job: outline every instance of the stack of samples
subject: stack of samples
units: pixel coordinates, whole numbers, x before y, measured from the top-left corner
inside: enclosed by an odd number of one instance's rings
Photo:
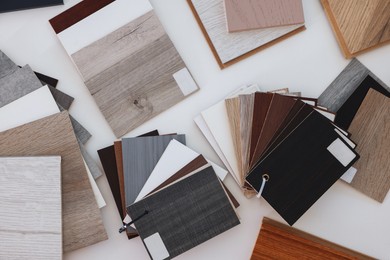
[[[244,88],[208,109],[202,112],[195,120],[202,131],[238,184],[248,197],[256,193],[261,196],[291,225],[295,223],[360,157],[354,150],[356,145],[349,139],[349,134],[333,123],[334,114],[318,106],[316,99],[293,96],[289,94],[267,93],[257,91],[256,87]]]

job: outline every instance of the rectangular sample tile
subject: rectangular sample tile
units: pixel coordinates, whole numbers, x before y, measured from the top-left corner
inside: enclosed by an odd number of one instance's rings
[[[151,195],[128,207],[127,210],[131,218],[135,219],[144,214],[144,216],[135,221],[135,225],[143,242],[151,258],[156,259],[168,259],[173,258],[210,239],[232,228],[240,223],[236,213],[212,167],[208,168],[189,176]],[[164,254],[156,253],[156,244],[148,241],[157,234],[161,237],[159,241],[163,249],[165,247]],[[145,216],[145,209],[148,213]]]
[[[16,70],[18,69],[18,68],[15,63],[11,60],[10,60],[8,56],[0,50],[0,79],[12,73]]]
[[[59,90],[51,86],[49,86],[49,88],[53,96],[57,103],[61,105],[65,110],[69,110],[72,103],[73,103],[74,99],[74,98]]]
[[[64,5],[63,0],[25,0],[21,1],[7,0],[3,0],[0,5],[0,13],[16,11],[29,9],[59,5]]]
[[[0,133],[0,156],[38,156],[51,155],[55,154],[61,156],[62,160],[62,195],[63,251],[67,252],[91,245],[106,239],[107,237],[91,186],[73,129],[67,112],[62,112]]]
[[[252,253],[251,260],[270,259],[332,259],[334,260],[339,259],[352,260],[359,259],[364,260],[373,258],[351,250],[299,230],[277,222],[268,218],[264,218],[262,224],[259,234]]]
[[[304,18],[302,0],[292,0],[288,1],[282,0],[238,0],[224,0],[225,6],[227,25],[229,32],[234,32],[247,30],[281,26],[287,25],[300,24],[304,24]]]
[[[187,0],[188,3],[212,51],[220,67],[223,68],[257,52],[273,44],[305,29],[304,24],[286,26],[275,28],[259,29],[251,31],[247,31],[234,33],[228,33],[226,27],[226,20],[223,0]]]
[[[359,86],[367,76],[372,77],[379,85],[385,89],[390,92],[390,88],[384,83],[366,67],[356,59],[354,58],[343,70],[337,77],[325,90],[318,98],[318,105],[325,107],[332,112],[337,113],[340,108],[346,101],[351,95]]]
[[[346,58],[351,58],[361,53],[383,45],[390,41],[390,28],[389,24],[390,18],[390,2],[387,0],[361,0],[357,1],[353,0],[346,0],[342,1],[336,0],[321,0],[323,6],[341,48]]]
[[[359,109],[349,129],[352,135],[352,139],[357,143],[357,151],[361,156],[360,160],[353,166],[358,170],[350,185],[370,197],[382,203],[390,188],[390,166],[388,157],[390,153],[390,98],[372,89],[370,89]]]
[[[176,104],[199,88],[186,68],[184,63],[152,9],[149,3],[143,3],[145,10],[133,8],[127,0],[118,0],[111,3],[84,18],[79,22],[58,33],[58,37],[73,60],[84,80],[85,84],[117,137],[122,136],[145,122]],[[113,13],[119,14],[113,23],[105,23],[101,18]],[[82,12],[81,6],[76,6],[70,9]],[[131,14],[124,16],[129,8]],[[135,4],[145,0],[137,0]],[[144,77],[147,73],[151,77]]]
[[[61,199],[61,157],[55,156],[51,157],[0,157],[0,207],[2,210],[0,213],[0,259],[62,259],[62,230]]]
[[[126,206],[130,205],[134,202],[142,188],[146,182],[160,158],[163,154],[166,148],[172,139],[177,140],[185,145],[185,135],[167,135],[165,136],[153,136],[147,137],[125,138],[122,139],[122,145],[123,161],[125,197]]]

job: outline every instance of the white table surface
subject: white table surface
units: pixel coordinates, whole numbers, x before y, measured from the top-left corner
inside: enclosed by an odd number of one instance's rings
[[[304,96],[317,97],[334,79],[349,62],[343,57],[319,0],[303,0],[307,30],[279,43],[224,70],[220,70],[185,0],[151,0],[152,4],[175,45],[201,88],[197,93],[129,133],[127,136],[134,136],[157,128],[162,133],[178,132],[186,134],[188,146],[222,165],[216,155],[192,120],[199,112],[220,100],[231,91],[244,84],[256,82],[265,90],[288,87],[292,91],[301,91]],[[0,48],[13,60],[21,65],[30,64],[33,69],[60,79],[58,89],[70,94],[75,100],[70,110],[71,114],[89,130],[93,136],[86,147],[96,161],[100,162],[96,151],[113,143],[115,137],[81,79],[77,71],[49,25],[48,20],[80,1],[78,0],[65,0],[65,6],[60,6],[0,14]],[[339,181],[293,226],[309,233],[380,259],[390,259],[390,194],[381,204],[352,189],[346,184]],[[276,212],[262,199],[245,199],[230,175],[225,182],[242,205],[237,209],[242,221],[240,225],[181,255],[176,259],[249,259],[260,228],[261,218],[265,216],[282,221]],[[109,240],[97,244],[65,255],[63,259],[149,259],[147,254],[139,238],[128,241],[125,234],[117,234],[121,221],[108,185],[107,179],[104,175],[97,182],[107,203],[101,211]],[[359,56],[359,60],[387,84],[390,85],[390,44]]]

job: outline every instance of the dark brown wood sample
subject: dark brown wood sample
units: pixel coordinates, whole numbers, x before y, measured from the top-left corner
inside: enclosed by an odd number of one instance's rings
[[[346,260],[367,259],[373,259],[373,258],[351,250],[333,243],[304,232],[299,230],[277,222],[268,218],[264,218],[261,229],[252,253],[251,260],[270,259],[328,259],[337,260],[342,259]]]
[[[52,27],[57,34],[61,32],[87,17],[111,3],[115,0],[84,0],[65,11],[59,15],[53,18],[49,21]]]

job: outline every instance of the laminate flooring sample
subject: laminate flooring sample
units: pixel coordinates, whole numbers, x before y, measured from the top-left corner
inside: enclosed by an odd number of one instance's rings
[[[387,0],[358,0],[360,1],[350,0],[339,1],[337,0],[321,0],[323,6],[343,52],[346,58],[351,58],[361,53],[383,45],[390,41],[390,2]]]
[[[318,98],[318,105],[325,107],[332,112],[337,113],[340,108],[346,101],[351,95],[359,86],[367,76],[370,76],[384,88],[390,92],[390,88],[384,83],[366,67],[355,58],[353,58],[350,62],[337,77],[325,90]]]
[[[362,158],[353,166],[358,170],[350,185],[370,197],[382,203],[390,188],[390,165],[388,159],[390,152],[390,98],[370,88],[349,129],[352,135],[352,139],[358,144],[356,149]]]
[[[14,62],[4,53],[0,50],[0,79],[12,73],[16,70],[18,69],[18,68]]]
[[[34,156],[59,155],[62,159],[62,212],[63,234],[63,251],[67,252],[91,245],[108,238],[104,228],[100,214],[91,186],[73,129],[67,112],[62,112],[0,133],[0,156]]]
[[[336,260],[341,259],[350,260],[361,259],[359,260],[374,259],[370,257],[343,247],[299,230],[277,222],[267,218],[263,218],[262,225],[252,253],[251,260],[270,259],[327,259]]]
[[[288,0],[290,1],[279,0],[224,0],[225,4],[226,16],[228,31],[233,32],[256,29],[297,24],[304,24],[304,18],[302,0]]]
[[[23,10],[43,7],[47,7],[57,5],[63,5],[63,0],[20,0],[16,1],[12,0],[3,0],[0,5],[0,13],[7,12]]]
[[[4,157],[0,158],[0,206],[2,210],[0,213],[0,259],[62,259],[62,243],[61,188],[61,157],[54,156],[52,157]]]
[[[245,178],[246,174],[249,170],[250,156],[250,147],[252,130],[253,118],[253,112],[254,106],[255,94],[248,95],[239,95],[240,103],[240,134],[241,140],[242,172],[244,173],[243,178]]]
[[[198,87],[187,69],[184,63],[147,0],[137,0],[137,2],[144,2],[144,10],[131,7],[135,4],[126,0],[118,0],[111,3],[85,18],[81,21],[58,33],[58,37],[73,60],[91,94],[117,137],[120,137],[176,104],[198,89]],[[106,23],[102,16],[106,15],[109,20],[114,9],[117,14],[116,20],[122,24]]]
[[[125,191],[125,201],[127,206],[133,203],[155,167],[171,140],[175,139],[185,145],[185,135],[166,135],[164,136],[153,136],[147,137],[125,138],[122,139],[122,145]]]
[[[246,31],[234,33],[228,33],[226,26],[226,20],[224,4],[224,0],[187,0],[196,19],[214,55],[220,67],[223,68],[232,64],[265,48],[275,43],[299,32],[305,29],[304,24],[286,26],[275,28],[259,29],[250,31]]]
[[[72,103],[73,103],[74,99],[74,98],[59,90],[51,86],[49,86],[49,88],[53,96],[57,103],[59,103],[65,110],[69,110]]]

